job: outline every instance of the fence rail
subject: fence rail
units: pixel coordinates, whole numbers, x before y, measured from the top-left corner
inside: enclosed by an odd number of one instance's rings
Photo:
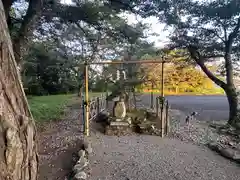
[[[91,121],[96,118],[98,114],[106,109],[107,104],[106,100],[106,96],[102,94],[100,97],[95,97],[90,99],[89,104],[89,120]]]
[[[168,134],[170,130],[169,112],[169,105],[168,100],[167,100],[163,97],[160,96],[156,98],[156,108],[155,106],[156,113],[160,120],[161,130],[161,137],[163,137],[167,135],[168,135]]]

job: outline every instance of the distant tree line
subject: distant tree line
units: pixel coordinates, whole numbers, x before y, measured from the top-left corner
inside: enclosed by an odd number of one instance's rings
[[[174,94],[183,93],[223,93],[223,92],[220,87],[216,86],[199,68],[198,70],[195,66],[187,65],[189,66],[184,66],[183,67],[181,63],[171,63],[167,64],[167,62],[164,66],[163,80],[164,84],[164,91],[170,93],[176,93]],[[156,66],[156,64],[152,64],[152,65],[145,66],[146,77],[144,82],[139,86],[138,87],[138,91],[144,91],[142,92],[153,91],[157,92],[161,91],[162,87],[162,70],[161,66]]]

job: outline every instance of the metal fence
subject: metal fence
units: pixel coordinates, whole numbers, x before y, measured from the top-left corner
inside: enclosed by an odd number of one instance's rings
[[[106,109],[108,104],[106,100],[106,95],[101,94],[100,96],[91,98],[90,99],[88,102],[88,116],[86,116],[86,103],[83,95],[82,98],[82,111],[81,115],[82,119],[80,125],[81,123],[81,132],[88,136],[90,123],[97,118],[98,114]]]
[[[100,112],[104,111],[107,107],[106,96],[102,94],[100,97],[95,97],[90,99],[89,104],[89,120],[91,121],[95,119]]]

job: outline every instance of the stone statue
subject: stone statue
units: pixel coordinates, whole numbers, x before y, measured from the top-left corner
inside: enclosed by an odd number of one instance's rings
[[[115,101],[113,109],[113,115],[116,119],[116,121],[120,121],[124,120],[124,119],[126,116],[126,106],[124,101],[124,97],[122,96],[120,96],[118,100],[119,101]]]

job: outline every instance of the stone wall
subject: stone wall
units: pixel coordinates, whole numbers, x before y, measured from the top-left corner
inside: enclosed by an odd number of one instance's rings
[[[76,164],[73,168],[74,176],[74,180],[84,180],[88,179],[89,175],[88,176],[89,164],[89,160],[88,158],[92,151],[91,145],[89,141],[85,140],[83,144],[83,146],[79,151],[78,153],[79,159]]]

